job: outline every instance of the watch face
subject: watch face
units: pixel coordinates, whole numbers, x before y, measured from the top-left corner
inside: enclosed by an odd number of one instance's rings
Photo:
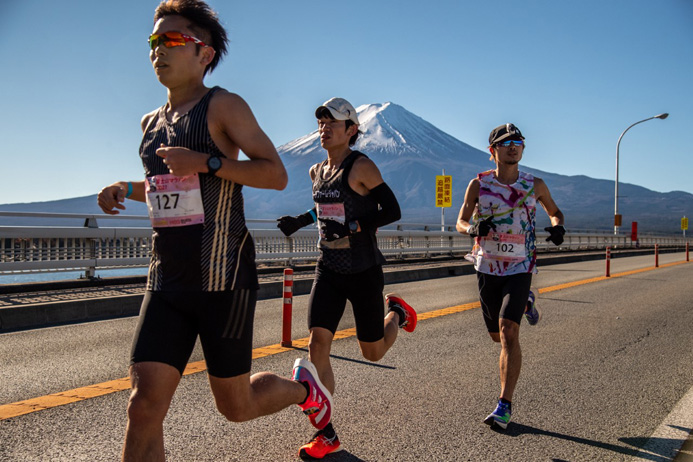
[[[207,164],[210,170],[212,171],[216,171],[220,169],[221,165],[221,159],[218,157],[210,157],[208,160]]]
[[[353,233],[357,231],[358,229],[358,224],[356,221],[352,221],[350,222],[349,223],[349,227],[351,232]]]

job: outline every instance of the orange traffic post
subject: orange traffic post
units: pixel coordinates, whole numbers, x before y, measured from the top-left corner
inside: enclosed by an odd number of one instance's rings
[[[292,342],[291,334],[292,328],[292,312],[293,290],[293,269],[289,268],[284,268],[283,293],[282,329],[282,334],[281,347],[292,347]]]
[[[606,248],[606,264],[605,277],[610,277],[610,267],[611,253],[611,249],[608,245]]]
[[[658,249],[658,244],[655,244],[655,267],[659,267],[659,262],[658,253],[659,247]]]

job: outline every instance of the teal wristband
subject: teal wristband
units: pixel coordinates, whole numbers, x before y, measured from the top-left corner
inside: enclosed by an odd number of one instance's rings
[[[126,195],[125,193],[125,198],[129,198],[132,195],[133,191],[133,187],[131,182],[127,182],[128,189],[127,190]]]
[[[315,212],[314,209],[312,209],[308,210],[308,212],[311,216],[313,218],[313,222],[317,222],[317,217]]]

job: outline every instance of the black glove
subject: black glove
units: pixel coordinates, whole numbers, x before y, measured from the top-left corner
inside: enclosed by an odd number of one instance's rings
[[[326,241],[333,241],[344,237],[350,235],[350,231],[349,227],[345,224],[340,223],[334,220],[328,219],[322,220],[322,218],[319,222],[320,232]]]
[[[494,216],[491,216],[486,219],[482,221],[477,222],[472,226],[468,230],[468,234],[473,237],[483,237],[488,235],[491,229],[496,230],[496,225],[492,221]]]
[[[287,237],[294,233],[301,228],[310,224],[314,222],[314,219],[310,212],[308,212],[301,215],[295,217],[289,216],[283,216],[277,219],[277,226]]]
[[[563,225],[555,225],[557,226],[547,227],[543,229],[550,234],[546,239],[547,242],[550,241],[556,245],[562,244],[564,240],[563,236],[564,236],[566,232]]]

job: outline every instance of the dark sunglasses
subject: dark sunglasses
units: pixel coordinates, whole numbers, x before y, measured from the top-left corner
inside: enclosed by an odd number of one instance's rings
[[[510,147],[511,145],[520,146],[524,146],[524,141],[522,140],[507,140],[502,142],[496,143],[496,145],[504,147]]]

